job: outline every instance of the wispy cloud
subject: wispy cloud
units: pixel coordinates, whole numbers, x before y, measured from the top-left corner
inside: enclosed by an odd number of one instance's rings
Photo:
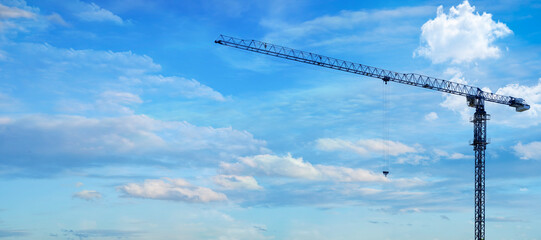
[[[102,196],[99,192],[91,190],[83,190],[79,192],[73,194],[73,198],[77,198],[82,199],[88,201],[93,201],[102,198]]]
[[[221,162],[222,171],[229,173],[249,173],[266,176],[285,177],[310,180],[323,181],[328,180],[342,182],[383,182],[388,181],[385,177],[365,169],[357,168],[351,168],[326,165],[313,165],[309,162],[304,161],[302,158],[294,158],[289,154],[285,156],[281,156],[266,154],[239,158],[239,162],[235,163],[229,163]]]
[[[127,163],[134,161],[133,157],[144,159],[147,163],[162,164],[161,159],[173,159],[162,163],[176,165],[189,162],[196,164],[208,164],[235,158],[247,154],[266,152],[265,142],[254,138],[249,132],[236,130],[229,127],[225,128],[199,127],[186,122],[174,121],[162,121],[143,115],[131,115],[108,118],[91,118],[63,115],[59,116],[35,115],[9,120],[2,124],[0,130],[0,150],[3,154],[2,164],[16,166],[32,171],[46,166],[40,164],[47,162],[48,169],[61,169],[93,165],[98,166],[110,163]],[[85,161],[81,159],[94,159],[91,161]],[[48,170],[49,174],[55,173]]]
[[[62,229],[61,232],[62,235],[71,239],[71,237],[75,237],[79,239],[84,239],[107,238],[114,238],[118,239],[131,238],[136,237],[142,233],[138,231],[129,231],[109,229],[94,229],[80,230],[66,229]],[[58,237],[58,234],[54,235]]]
[[[211,189],[192,185],[184,179],[148,179],[141,183],[130,183],[118,187],[117,189],[124,194],[125,197],[129,197],[153,199],[179,201],[197,203],[204,203],[227,200],[226,194],[216,192]]]
[[[9,7],[2,4],[0,4],[0,19],[20,18],[34,18],[36,15],[34,13],[15,7]]]
[[[72,8],[75,12],[75,15],[81,20],[91,22],[112,22],[120,25],[124,23],[124,20],[110,11],[101,7],[94,3],[88,3],[80,1],[75,1]]]
[[[356,30],[368,25],[384,22],[386,23],[394,19],[407,19],[413,17],[426,16],[432,11],[432,7],[424,6],[419,7],[402,7],[394,9],[380,10],[376,10],[342,11],[337,14],[320,16],[315,18],[298,23],[288,23],[283,21],[271,19],[264,19],[260,24],[273,30],[267,35],[265,39],[272,42],[288,42],[316,35],[324,34],[327,38],[324,42],[327,44],[336,44],[339,40],[342,44],[345,42],[358,42],[363,39],[367,40],[370,38],[361,38]],[[380,29],[376,34],[382,34],[397,33],[397,26],[395,25],[393,31],[387,31]],[[332,37],[330,41],[328,36],[335,36],[342,35],[338,37]],[[374,38],[374,34],[371,34],[371,38]],[[375,38],[381,39],[379,36]]]
[[[0,238],[21,238],[30,234],[26,231],[20,230],[4,230],[0,229]]]
[[[488,217],[487,216],[486,221],[491,222],[524,222],[523,220],[514,218],[498,216],[496,217]]]
[[[58,98],[62,94],[63,99],[76,98],[80,101],[96,95],[96,91],[105,93],[110,92],[122,92],[131,93],[136,92],[140,95],[145,94],[151,95],[157,92],[162,96],[219,101],[226,101],[227,98],[217,91],[194,79],[175,76],[164,76],[160,74],[161,66],[148,56],[136,54],[130,51],[119,52],[84,49],[70,49],[60,48],[47,44],[23,43],[15,43],[5,49],[4,57],[8,60],[5,64],[11,69],[16,69],[26,64],[31,64],[40,68],[33,68],[23,74],[16,71],[6,71],[7,75],[15,78],[26,77],[36,79],[33,83],[41,86],[47,97]],[[28,59],[26,63],[14,61],[14,57]],[[84,91],[78,90],[78,95],[71,95],[76,88],[82,88]]]
[[[258,183],[254,177],[250,176],[225,175],[219,175],[214,177],[213,176],[213,181],[218,185],[226,189],[234,190],[235,189],[259,190],[263,189]]]
[[[393,141],[380,139],[361,139],[354,142],[346,140],[335,138],[323,138],[316,141],[316,145],[318,149],[326,151],[350,151],[365,156],[373,154],[382,154],[385,150],[392,156],[396,156],[408,153],[414,153],[420,151],[414,147],[409,146],[400,142]]]

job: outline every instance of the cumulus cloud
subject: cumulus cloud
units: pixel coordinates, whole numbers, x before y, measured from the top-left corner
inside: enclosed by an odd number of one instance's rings
[[[515,152],[515,154],[519,156],[522,159],[526,159],[524,160],[530,159],[537,160],[541,160],[541,142],[537,141],[535,141],[527,144],[523,144],[520,142],[516,145],[512,147]]]
[[[391,156],[397,156],[402,154],[419,152],[419,150],[412,147],[399,142],[387,140],[379,139],[362,139],[355,142],[350,141],[336,138],[323,138],[317,140],[316,143],[317,148],[324,151],[348,151],[356,153],[360,155],[365,156],[375,153],[381,153],[384,151],[388,151]]]
[[[448,61],[456,63],[470,62],[477,59],[499,58],[501,50],[493,44],[496,39],[504,37],[513,32],[503,23],[492,20],[492,14],[486,13],[480,14],[475,11],[475,7],[470,5],[467,0],[455,7],[451,7],[448,13],[444,13],[443,6],[438,6],[436,18],[428,21],[422,27],[421,41],[422,45],[415,51],[414,55],[428,57],[433,63],[440,63]]]
[[[167,200],[187,202],[198,203],[204,203],[227,200],[226,194],[216,192],[211,189],[192,185],[184,179],[148,179],[141,183],[130,183],[116,188],[123,193],[125,197],[129,197],[153,199]]]
[[[93,201],[102,198],[102,196],[99,192],[91,190],[83,190],[74,194],[73,195],[74,198],[77,198],[89,201]]]
[[[213,179],[214,183],[226,189],[234,190],[237,189],[260,190],[263,189],[258,183],[254,177],[250,176],[225,175],[220,175],[213,177]]]
[[[118,24],[122,24],[124,23],[123,19],[116,15],[110,11],[103,8],[94,3],[88,3],[77,1],[77,11],[76,16],[80,19],[84,21],[93,22],[112,22]]]
[[[517,97],[522,98],[530,105],[530,109],[528,111],[517,113],[515,109],[506,105],[490,103],[486,104],[487,112],[493,116],[491,119],[491,124],[499,124],[514,127],[524,128],[537,125],[541,123],[541,79],[539,79],[536,85],[529,86],[518,84],[509,84],[495,91],[495,93],[500,95]],[[441,106],[459,114],[460,114],[463,124],[470,124],[470,118],[473,116],[475,109],[467,106],[467,102],[465,97],[451,94],[443,93],[444,101],[439,104]],[[450,76],[450,81],[456,82],[464,84],[468,84],[464,78],[461,71],[456,68],[448,68],[444,73],[445,75]],[[493,92],[491,89],[484,87],[480,89],[486,92]]]
[[[524,128],[539,125],[541,122],[541,79],[539,79],[537,83],[530,86],[518,84],[510,84],[498,89],[495,93],[500,95],[517,97],[522,98],[530,105],[530,109],[528,111],[517,113],[514,108],[500,104],[487,104],[488,111],[493,117],[491,120],[492,123],[513,127]],[[440,105],[445,108],[449,109],[460,114],[463,121],[463,123],[468,123],[471,116],[473,115],[474,109],[467,106],[465,97],[448,94],[444,94],[444,100]],[[445,74],[450,74],[453,76],[451,81],[467,84],[459,70],[455,69],[448,69]],[[488,92],[493,92],[488,88],[482,88],[483,91]]]
[[[221,167],[223,172],[235,174],[242,173],[248,173],[266,176],[284,177],[320,181],[355,182],[384,182],[388,180],[383,176],[362,168],[351,168],[326,165],[313,165],[309,162],[304,161],[302,158],[294,158],[289,154],[285,156],[281,156],[266,154],[258,155],[238,158],[240,162],[234,163],[221,163]]]
[[[526,127],[535,126],[541,123],[541,77],[535,85],[529,86],[517,84],[510,84],[496,91],[497,94],[518,97],[522,98],[530,105],[530,109],[524,112],[509,114],[506,113],[511,112],[515,112],[514,108],[509,108],[511,107],[501,105],[496,107],[494,115],[499,116],[496,114],[504,114],[505,118],[493,118],[494,122],[497,123],[517,127]]]

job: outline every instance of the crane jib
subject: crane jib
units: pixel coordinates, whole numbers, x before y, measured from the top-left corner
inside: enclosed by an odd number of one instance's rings
[[[405,74],[332,58],[308,52],[293,49],[263,42],[254,40],[245,40],[222,35],[214,42],[232,47],[260,53],[305,63],[352,73],[382,79],[386,84],[390,81],[458,95],[465,96],[469,107],[475,107],[475,112],[472,121],[474,125],[474,138],[471,145],[473,145],[475,156],[475,183],[474,200],[475,204],[474,213],[475,217],[474,232],[475,240],[485,240],[485,165],[486,159],[485,150],[488,143],[487,138],[487,121],[491,116],[485,112],[485,101],[493,102],[508,105],[520,112],[528,110],[531,107],[522,99],[509,96],[505,96],[483,91],[479,88],[463,84],[412,73]],[[386,177],[389,171],[383,171],[383,173]]]
[[[467,97],[480,99],[491,102],[507,105],[513,107],[520,112],[528,110],[530,107],[523,99],[511,97],[483,91],[480,88],[450,81],[426,76],[413,73],[400,73],[334,58],[281,46],[255,40],[248,40],[222,35],[214,42],[216,43],[241,49],[273,56],[295,61],[337,70],[381,79],[386,82],[390,81],[424,88]]]

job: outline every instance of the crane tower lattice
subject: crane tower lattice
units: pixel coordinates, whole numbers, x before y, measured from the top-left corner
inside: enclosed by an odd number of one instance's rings
[[[469,106],[475,108],[475,112],[472,121],[474,125],[474,137],[471,144],[474,148],[475,158],[475,228],[474,230],[475,240],[485,240],[485,153],[487,142],[486,131],[487,121],[491,116],[485,112],[485,101],[507,105],[515,108],[516,112],[522,112],[527,110],[531,107],[522,99],[483,91],[480,88],[450,81],[426,76],[413,73],[400,73],[383,69],[324,56],[317,54],[290,48],[255,40],[249,40],[220,35],[215,43],[231,47],[300,62],[380,79],[386,83],[390,81],[452,94],[456,95],[465,96]]]

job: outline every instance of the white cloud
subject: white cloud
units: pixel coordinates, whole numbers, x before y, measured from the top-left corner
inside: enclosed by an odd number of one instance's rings
[[[394,185],[400,188],[408,188],[422,186],[427,185],[427,182],[419,178],[415,177],[416,178],[407,178],[393,179],[393,183],[396,184]]]
[[[265,142],[256,139],[248,132],[235,130],[230,127],[224,128],[201,127],[185,122],[157,120],[144,115],[133,115],[105,118],[91,118],[63,115],[65,116],[27,116],[14,119],[4,124],[0,131],[0,151],[5,156],[30,157],[39,162],[40,158],[55,156],[76,156],[94,159],[93,164],[103,161],[109,162],[123,156],[129,159],[138,156],[146,156],[146,161],[157,160],[163,158],[168,159],[169,163],[196,160],[200,163],[207,161],[216,161],[235,158],[240,155],[263,153],[267,151],[264,147]],[[70,161],[67,165],[71,165],[77,162]]]
[[[279,20],[269,19],[262,20],[260,24],[273,30],[264,38],[268,41],[275,42],[286,42],[299,39],[304,39],[310,36],[321,34],[325,36],[324,40],[319,43],[332,44],[338,42],[359,41],[358,32],[354,31],[363,25],[373,26],[374,23],[388,22],[391,19],[407,19],[413,17],[426,15],[431,11],[430,7],[423,6],[421,7],[404,7],[393,9],[369,11],[342,11],[335,15],[327,15],[318,17],[299,23],[287,23]],[[394,24],[394,31],[386,31],[381,29],[375,32],[372,32],[371,37],[374,38],[374,34],[383,34],[396,33],[398,27]],[[329,37],[338,35],[338,37],[329,39]],[[347,32],[346,36],[343,32]],[[351,32],[353,29],[354,33]]]
[[[454,153],[450,155],[449,158],[450,159],[464,159],[473,158],[473,156],[469,155],[465,155],[461,153]]]
[[[294,158],[289,154],[283,157],[269,154],[263,154],[265,155],[260,155],[244,157],[239,157],[239,162],[234,164],[224,163],[221,164],[222,168],[227,172],[239,173],[247,170],[254,171],[261,175],[280,176],[290,177],[294,178],[315,179],[319,178],[321,173],[310,163],[305,161],[301,158]]]
[[[4,94],[0,92],[0,110],[9,110],[16,109],[18,105],[20,105],[19,101],[18,100],[13,98],[13,97],[6,94]]]
[[[126,106],[127,105],[139,104],[143,102],[139,96],[132,93],[126,92],[108,91],[104,91],[94,105],[94,107],[103,111],[108,112],[114,112],[124,114],[133,114],[133,110]]]
[[[161,70],[161,65],[154,63],[152,58],[146,55],[142,55],[136,54],[130,51],[120,52],[106,51],[87,49],[70,49],[58,48],[48,44],[24,43],[17,43],[9,46],[6,51],[20,58],[30,59],[32,64],[38,65],[45,70],[56,75],[70,73],[74,81],[82,78],[92,72],[95,76],[103,77],[105,75],[98,75],[107,73],[115,76],[119,75],[130,76],[138,76]]]
[[[259,190],[263,189],[257,182],[255,178],[251,176],[247,176],[227,175],[219,175],[214,177],[213,176],[213,181],[218,185],[226,189],[232,189],[230,190],[238,189]]]
[[[2,4],[0,4],[0,19],[20,18],[34,18],[36,15],[33,13],[19,8],[13,7],[9,7]]]
[[[11,33],[16,33],[23,32],[28,33],[45,30],[53,23],[65,26],[69,26],[58,13],[53,13],[47,16],[40,14],[40,9],[36,7],[31,7],[27,5],[26,1],[22,0],[12,0],[10,1],[4,1],[0,5],[0,33],[8,32],[9,29]],[[16,34],[5,35],[8,36],[16,36]]]
[[[9,45],[5,53],[7,59],[16,58],[30,59],[23,64],[30,64],[34,66],[40,66],[23,73],[25,77],[36,79],[36,83],[44,84],[44,91],[51,85],[55,86],[53,91],[57,92],[61,90],[70,93],[71,88],[78,87],[78,93],[85,93],[94,95],[95,91],[128,92],[134,92],[134,88],[143,95],[147,94],[151,95],[159,92],[160,97],[169,96],[178,99],[179,95],[186,98],[207,99],[218,101],[223,101],[227,100],[222,94],[194,79],[172,76],[163,76],[156,73],[161,70],[161,66],[155,63],[151,57],[134,53],[130,51],[122,52],[104,51],[84,49],[82,50],[58,48],[47,44],[22,43]],[[6,74],[15,79],[22,77],[19,72],[6,71]],[[9,61],[8,64],[20,64],[10,67],[14,69],[26,67],[19,61]],[[72,97],[80,99],[86,96],[80,94]]]
[[[108,91],[107,91],[102,93],[102,98],[103,96],[104,101],[116,104],[127,104],[138,103],[142,103],[142,101],[137,95],[130,93],[126,92]]]
[[[502,105],[495,107],[493,115],[497,117],[493,118],[495,123],[524,128],[525,127],[535,126],[541,123],[541,77],[535,86],[526,86],[518,84],[510,84],[496,91],[497,94],[522,98],[530,105],[530,109],[524,112],[516,113],[514,108]],[[506,116],[504,117],[498,117],[499,116]]]
[[[520,219],[513,218],[507,217],[498,216],[494,217],[488,217],[487,216],[486,221],[493,222],[524,222],[524,220]]]
[[[211,189],[192,185],[183,179],[148,179],[141,183],[130,183],[116,188],[120,191],[127,197],[154,199],[188,202],[197,203],[204,203],[227,200],[226,194],[216,192]]]
[[[372,195],[379,194],[383,192],[384,192],[384,191],[380,189],[368,188],[357,188],[359,189],[355,189],[355,190],[363,195]]]
[[[121,18],[110,11],[102,8],[94,3],[85,3],[78,0],[78,11],[75,15],[81,19],[81,20],[91,22],[105,22],[109,21],[118,24],[123,24],[124,22]]]
[[[8,124],[12,122],[11,118],[5,117],[0,117],[0,125],[4,124]]]
[[[388,151],[391,156],[397,156],[402,154],[419,152],[414,147],[408,146],[402,143],[394,141],[379,139],[363,139],[353,142],[341,139],[335,138],[323,138],[316,141],[317,147],[318,149],[326,151],[350,151],[365,156],[376,153],[383,153],[383,151]]]
[[[341,182],[384,182],[389,181],[382,175],[365,169],[359,168],[352,168],[336,166],[322,165],[315,165],[316,169],[320,172],[321,177],[326,180],[329,180]]]
[[[495,93],[501,95],[522,98],[530,105],[530,109],[524,112],[516,112],[515,109],[506,105],[486,103],[487,112],[493,116],[491,119],[491,123],[513,127],[524,128],[539,125],[541,122],[541,77],[536,84],[531,86],[527,86],[518,84],[509,84],[504,87],[498,89]],[[445,99],[440,105],[444,107],[460,114],[464,124],[469,124],[469,120],[474,113],[474,109],[467,106],[466,97],[448,94],[444,94]],[[451,81],[467,84],[459,70],[455,69],[448,69],[445,74],[453,74]],[[492,92],[489,88],[482,88],[483,91]]]
[[[271,234],[273,233],[266,232],[267,226],[263,224],[249,221],[245,217],[241,220],[235,218],[225,213],[217,211],[216,208],[193,208],[186,211],[186,215],[190,215],[189,221],[184,224],[176,224],[175,230],[188,239],[196,239],[203,233],[210,238],[218,240],[268,240],[277,239]]]
[[[102,198],[102,196],[99,192],[91,190],[83,190],[74,194],[73,195],[74,198],[78,198],[89,201],[93,201]]]
[[[477,59],[496,58],[500,56],[500,49],[492,44],[496,39],[504,37],[513,32],[503,23],[492,20],[492,15],[488,13],[484,13],[481,15],[475,11],[475,7],[470,5],[467,0],[455,7],[451,7],[448,14],[444,13],[443,6],[439,6],[437,10],[437,17],[425,23],[422,27],[422,32],[421,37],[422,45],[415,51],[414,55],[424,56],[430,59],[435,63],[440,63],[448,61],[455,63],[470,62]]]
[[[396,163],[401,164],[419,165],[426,164],[429,162],[432,162],[436,160],[437,159],[430,159],[430,158],[426,156],[418,155],[412,154],[414,155],[410,155],[397,158]]]
[[[514,150],[516,155],[517,155],[522,159],[526,159],[524,160],[530,159],[537,160],[541,160],[541,142],[537,141],[532,142],[527,144],[523,144],[520,142],[516,145],[512,147]]]
[[[150,82],[156,83],[156,85],[163,84],[179,94],[189,98],[203,98],[212,99],[218,101],[224,101],[226,100],[223,95],[218,92],[207,86],[202,84],[194,79],[188,79],[181,77],[166,77],[160,75],[156,76],[149,76],[148,78]]]
[[[137,95],[133,93],[107,90],[96,96],[96,100],[92,103],[86,103],[71,99],[66,99],[58,101],[58,109],[64,112],[73,113],[96,112],[109,114],[107,116],[129,115],[134,114],[133,106],[143,103],[143,100]],[[225,98],[219,93],[204,85],[202,85],[195,80],[189,80],[182,78],[170,77],[176,81],[175,83],[167,83],[163,84],[164,89],[165,87],[174,92],[172,88],[183,84],[183,81],[190,81],[190,83],[196,82],[199,88],[185,89],[180,88],[178,93],[188,98],[196,97],[207,98],[218,101],[225,101]],[[155,83],[159,85],[163,83]]]
[[[62,17],[62,16],[57,13],[53,13],[47,16],[46,17],[47,20],[53,23],[64,26],[69,26],[69,25]]]
[[[437,157],[444,157],[444,158],[456,160],[457,159],[472,159],[475,158],[471,155],[467,155],[460,153],[453,153],[451,154],[442,150],[436,149],[435,148],[434,153],[436,156]]]
[[[4,33],[11,29],[14,33],[21,32],[28,32],[27,28],[32,27],[40,26],[40,24],[36,21],[40,15],[36,14],[37,10],[27,6],[25,2],[11,1],[13,2],[7,3],[8,6],[0,3],[0,33]],[[6,56],[0,56],[4,61]]]
[[[444,101],[439,105],[460,114],[464,124],[468,122],[471,115],[472,117],[473,112],[472,108],[468,107],[465,97],[446,93],[443,93]],[[450,81],[463,84],[468,84],[464,78],[462,73],[459,69],[455,68],[446,68],[444,75],[451,76]]]
[[[289,154],[285,156],[280,156],[265,154],[246,157],[240,157],[238,163],[221,163],[222,171],[235,174],[242,173],[247,173],[267,176],[284,177],[310,180],[323,181],[327,180],[341,182],[383,182],[388,181],[383,175],[374,173],[368,170],[357,168],[352,168],[324,165],[313,165],[309,162],[304,161],[302,158],[294,158]]]
[[[437,113],[435,112],[431,112],[429,113],[426,115],[425,115],[424,119],[427,121],[433,121],[438,119],[439,118]]]

